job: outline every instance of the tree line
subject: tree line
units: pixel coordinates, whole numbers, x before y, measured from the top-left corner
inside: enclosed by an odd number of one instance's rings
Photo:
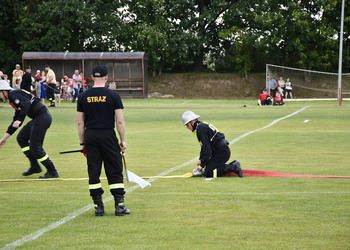
[[[167,72],[199,71],[208,69],[220,72],[238,72],[246,76],[251,72],[261,72],[265,70],[265,64],[269,63],[299,68],[335,71],[338,65],[339,38],[341,6],[341,0],[237,0],[233,1],[223,0],[55,0],[4,0],[0,6],[0,52],[0,71],[11,72],[15,64],[21,62],[22,51],[145,51],[148,56],[149,69],[154,75]],[[348,1],[345,6],[344,39],[344,52],[343,61],[346,66],[346,47],[350,45],[350,6]]]

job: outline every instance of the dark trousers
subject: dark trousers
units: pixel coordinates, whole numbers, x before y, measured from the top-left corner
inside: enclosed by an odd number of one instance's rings
[[[54,103],[55,100],[55,96],[54,96],[56,88],[56,84],[50,83],[49,83],[47,88],[46,89],[46,93],[47,99],[51,102],[49,103]]]
[[[74,101],[79,97],[79,89],[78,88],[74,88],[73,102]]]
[[[100,178],[102,167],[102,163],[104,163],[105,172],[108,180],[109,185],[116,184],[118,185],[123,184],[123,170],[122,159],[119,145],[117,137],[114,129],[86,129],[85,134],[85,144],[87,159],[89,180],[90,194],[93,197],[99,196],[103,194],[103,189],[97,185],[94,187],[95,183],[100,185]],[[124,187],[119,187],[115,186],[115,187],[110,188],[112,195],[124,195]]]
[[[46,167],[50,170],[54,169],[53,164],[49,159],[46,153],[43,148],[43,144],[47,129],[49,128],[52,122],[52,118],[48,110],[44,107],[37,111],[34,119],[27,123],[20,131],[17,136],[17,141],[24,153],[29,159],[33,168],[36,165],[38,160],[43,163],[45,167]]]
[[[217,177],[222,176],[224,176],[225,172],[224,170],[225,168],[226,163],[229,159],[231,155],[230,147],[226,144],[221,144],[215,148],[215,151],[213,150],[211,159],[210,160],[207,164],[205,168],[204,175],[205,177],[210,178],[214,176],[213,172],[216,170],[217,172]],[[224,141],[228,142],[225,140],[224,140]]]

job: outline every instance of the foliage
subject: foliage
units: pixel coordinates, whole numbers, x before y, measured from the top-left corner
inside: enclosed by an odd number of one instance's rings
[[[181,71],[203,70],[203,63],[206,63],[208,68],[220,72],[238,71],[247,77],[250,71],[263,71],[265,63],[271,63],[294,67],[332,71],[337,70],[339,40],[338,36],[339,32],[341,0],[282,0],[249,1],[243,0],[234,1],[222,0],[127,0],[123,1],[113,0],[31,0],[6,0],[0,7],[0,47],[2,54],[0,61],[0,68],[7,73],[12,69],[14,64],[20,62],[23,51],[145,51],[149,58],[149,69],[154,73]],[[350,8],[348,2],[345,6],[344,47],[348,46],[350,39]],[[343,61],[345,62],[346,50],[345,48]]]

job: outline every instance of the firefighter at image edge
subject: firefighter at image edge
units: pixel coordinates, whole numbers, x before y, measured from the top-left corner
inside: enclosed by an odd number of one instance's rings
[[[53,163],[43,148],[43,144],[46,132],[52,122],[52,118],[47,108],[42,104],[40,99],[36,97],[31,93],[25,90],[13,90],[9,92],[9,99],[10,105],[16,110],[12,122],[4,136],[0,141],[0,148],[2,148],[10,136],[22,125],[25,118],[27,116],[32,119],[20,131],[17,136],[17,141],[23,152],[30,161],[30,168],[21,174],[24,176],[28,176],[33,174],[42,172],[39,162],[48,170],[44,175],[39,177],[40,179],[54,178],[58,178],[59,175]]]

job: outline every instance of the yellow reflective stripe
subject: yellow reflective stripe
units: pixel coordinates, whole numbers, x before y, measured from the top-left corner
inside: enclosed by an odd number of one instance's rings
[[[98,189],[102,187],[101,184],[102,183],[98,183],[96,184],[89,184],[89,189]]]
[[[27,147],[23,147],[22,150],[24,152],[28,151],[29,149],[30,151],[30,147],[28,145]]]
[[[213,178],[217,178],[217,169],[214,169],[213,174]]]
[[[110,190],[111,189],[124,188],[124,184],[122,183],[116,183],[118,184],[113,184],[109,185]]]
[[[37,160],[40,162],[44,161],[50,157],[46,154],[45,156]]]

